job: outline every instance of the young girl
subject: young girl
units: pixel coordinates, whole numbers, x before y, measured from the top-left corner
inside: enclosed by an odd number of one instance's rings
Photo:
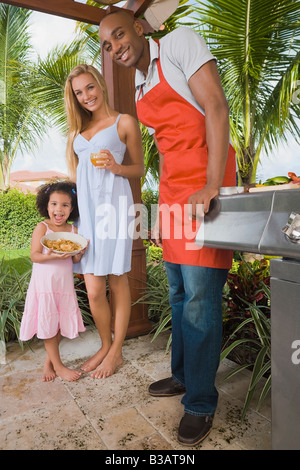
[[[118,366],[122,364],[122,345],[127,331],[131,309],[131,301],[127,273],[131,270],[132,238],[128,228],[134,224],[134,213],[130,214],[133,204],[132,194],[128,178],[140,178],[144,173],[144,165],[141,135],[137,121],[130,115],[118,113],[109,106],[106,85],[102,76],[93,66],[79,65],[72,70],[67,80],[65,88],[65,99],[69,128],[69,135],[67,151],[67,160],[71,178],[77,181],[79,213],[80,215],[78,228],[81,234],[90,240],[89,250],[76,268],[76,272],[84,275],[91,311],[102,342],[101,349],[81,367],[86,372],[93,371],[91,376],[95,378],[104,378],[113,374]],[[113,303],[114,325],[114,338],[112,342],[111,327],[112,310],[106,296],[106,277],[107,275]],[[99,157],[93,165],[90,159],[95,152]],[[124,165],[123,158],[127,149],[128,161]]]
[[[20,340],[25,341],[30,339],[36,334],[38,338],[43,339],[47,355],[44,366],[43,381],[53,381],[56,375],[67,381],[77,380],[81,374],[80,371],[72,370],[64,366],[60,358],[59,345],[61,335],[72,339],[78,336],[78,332],[85,330],[77,301],[73,278],[73,262],[79,262],[85,250],[75,255],[54,253],[52,249],[47,249],[43,247],[40,241],[43,236],[52,232],[77,232],[77,228],[67,222],[78,220],[78,210],[76,194],[76,184],[66,181],[43,185],[38,191],[36,204],[41,216],[48,218],[37,225],[32,233],[31,256],[33,263],[32,274],[26,298],[25,306],[20,329]]]

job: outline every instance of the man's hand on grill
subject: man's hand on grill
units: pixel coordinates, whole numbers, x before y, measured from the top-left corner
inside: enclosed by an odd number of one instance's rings
[[[211,200],[219,194],[219,188],[209,186],[205,186],[204,188],[198,191],[191,195],[188,199],[188,204],[190,204],[191,210],[191,214],[192,218],[203,218],[209,211],[210,204]]]

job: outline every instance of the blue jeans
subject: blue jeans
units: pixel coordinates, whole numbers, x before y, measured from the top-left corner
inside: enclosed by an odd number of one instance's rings
[[[228,270],[176,264],[165,262],[169,284],[169,295],[172,312],[172,354],[171,359],[172,375],[175,380],[186,387],[186,392],[182,399],[184,406],[184,412],[200,416],[212,415],[217,407],[218,393],[214,383],[219,363],[222,339],[222,290],[227,278]]]

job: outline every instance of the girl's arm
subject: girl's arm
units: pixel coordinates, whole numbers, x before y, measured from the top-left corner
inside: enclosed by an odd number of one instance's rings
[[[72,256],[73,263],[75,264],[79,262],[80,262],[81,259],[83,255],[88,248],[88,244],[87,247],[78,253]]]
[[[125,143],[130,157],[130,164],[118,165],[110,154],[109,159],[106,165],[106,169],[110,170],[113,173],[128,178],[139,178],[143,176],[145,171],[144,164],[144,159],[141,134],[137,120],[129,114],[123,114],[120,119],[118,125],[118,131],[121,141]]]
[[[35,228],[32,235],[31,248],[31,252],[30,256],[32,261],[36,263],[41,263],[49,260],[60,259],[65,259],[71,256],[68,254],[63,254],[53,253],[52,249],[49,249],[45,255],[42,252],[43,247],[40,241],[43,236],[44,236],[46,232],[46,228],[43,223],[39,223]]]
[[[89,243],[89,239],[86,248],[81,251],[75,255],[72,256],[72,259],[74,264],[78,263],[81,259],[83,255],[88,248]],[[78,234],[78,230],[77,226],[74,225],[74,233]]]

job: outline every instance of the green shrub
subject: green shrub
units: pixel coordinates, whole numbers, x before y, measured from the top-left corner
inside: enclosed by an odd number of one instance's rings
[[[11,189],[0,194],[0,248],[4,249],[11,248],[28,248],[30,245],[32,232],[39,221],[42,220],[36,208],[36,196],[30,193],[26,195],[16,189]]]
[[[144,205],[146,206],[148,219],[148,232],[150,232],[154,221],[151,221],[151,208],[152,204],[153,206],[158,204],[158,192],[156,191],[152,191],[151,189],[147,189],[142,191],[142,193],[141,198]]]
[[[11,250],[9,249],[0,249],[0,260],[2,260],[4,265],[9,265],[15,269],[20,275],[27,271],[28,267],[28,261],[30,261],[30,248],[24,248],[22,249]]]
[[[271,330],[270,307],[270,281],[269,262],[264,259],[251,262],[240,261],[238,267],[234,266],[229,275],[224,291],[225,303],[227,307],[224,324],[225,342],[221,355],[221,360],[227,357],[231,358],[239,365],[224,378],[225,380],[245,369],[251,369],[251,376],[242,412],[242,419],[244,418],[256,391],[260,379],[266,378],[265,384],[260,394],[257,406],[259,408],[270,391],[271,387]]]
[[[19,329],[25,302],[26,295],[31,275],[32,264],[30,260],[24,258],[24,264],[26,261],[27,269],[21,274],[18,273],[15,268],[4,262],[4,259],[0,260],[0,340],[2,345],[9,341],[14,339],[19,336]]]
[[[90,310],[87,292],[85,283],[83,275],[79,274],[74,274],[74,285],[77,298],[79,307],[82,315],[83,321],[85,325],[95,326],[91,311]]]

